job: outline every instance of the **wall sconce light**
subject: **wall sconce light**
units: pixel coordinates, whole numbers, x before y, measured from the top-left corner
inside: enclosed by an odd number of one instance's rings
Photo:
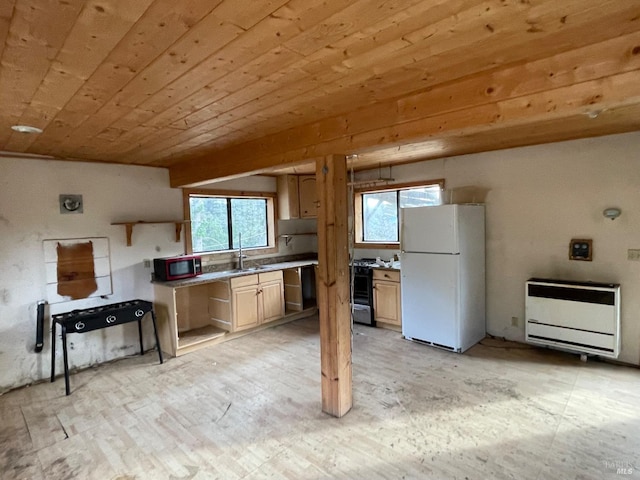
[[[603,216],[612,220],[614,220],[620,216],[622,211],[618,208],[613,207],[611,208],[606,208],[603,212]]]

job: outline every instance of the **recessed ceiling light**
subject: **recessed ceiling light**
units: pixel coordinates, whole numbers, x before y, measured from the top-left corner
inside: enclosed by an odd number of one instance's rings
[[[13,130],[22,133],[41,133],[44,131],[41,129],[33,126],[23,125],[15,125],[11,126],[12,131]]]

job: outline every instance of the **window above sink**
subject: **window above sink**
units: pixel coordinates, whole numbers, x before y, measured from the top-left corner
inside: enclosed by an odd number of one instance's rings
[[[240,234],[243,252],[261,254],[277,252],[275,225],[274,202],[275,194],[260,192],[236,192],[201,189],[184,189],[184,209],[187,222],[186,243],[187,253],[209,254],[226,253],[237,250],[240,246]]]

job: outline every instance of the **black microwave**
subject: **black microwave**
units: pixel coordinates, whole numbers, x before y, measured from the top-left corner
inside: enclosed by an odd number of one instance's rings
[[[154,265],[155,280],[166,281],[176,280],[193,277],[202,274],[202,262],[200,256],[190,255],[182,255],[184,256],[161,258],[153,259]]]

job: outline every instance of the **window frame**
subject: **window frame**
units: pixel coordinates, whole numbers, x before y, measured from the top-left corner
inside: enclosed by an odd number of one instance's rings
[[[190,208],[190,198],[193,196],[231,199],[232,198],[253,198],[266,200],[267,230],[267,247],[243,247],[243,253],[250,255],[257,255],[278,253],[277,238],[277,223],[275,214],[276,210],[276,192],[257,192],[226,190],[200,189],[183,189],[183,208],[185,223],[185,248],[187,254],[193,254]],[[237,248],[236,249],[223,250],[195,253],[204,257],[209,257],[221,255],[227,255],[231,253],[237,252]]]
[[[396,192],[418,188],[431,187],[436,185],[440,186],[441,192],[444,191],[445,183],[445,179],[434,179],[428,180],[395,184],[376,187],[366,187],[354,189],[354,247],[364,249],[368,248],[385,249],[399,249],[400,241],[392,242],[368,242],[364,241],[364,225],[362,199],[364,194],[387,192]],[[398,227],[400,227],[400,221],[399,217],[400,211],[400,206],[398,201]]]

